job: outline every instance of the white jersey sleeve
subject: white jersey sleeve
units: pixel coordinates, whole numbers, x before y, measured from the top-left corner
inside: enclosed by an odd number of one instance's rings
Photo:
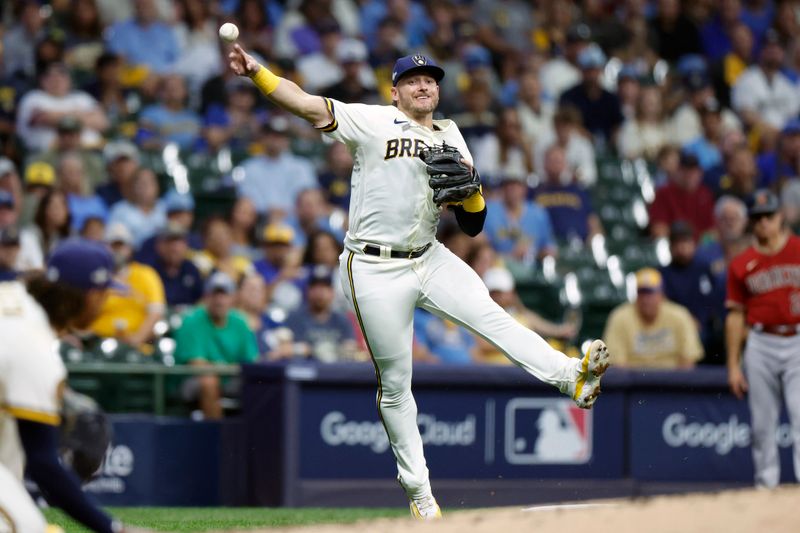
[[[328,98],[324,98],[333,119],[331,123],[320,129],[330,137],[351,146],[365,143],[374,137],[376,133],[373,127],[375,123],[375,114],[373,110],[376,106],[355,103],[347,104]]]
[[[15,418],[58,426],[62,390],[66,376],[66,370],[57,352],[56,338],[42,309],[27,292],[22,283],[0,283],[0,336],[3,340],[0,350],[0,400],[3,410]]]

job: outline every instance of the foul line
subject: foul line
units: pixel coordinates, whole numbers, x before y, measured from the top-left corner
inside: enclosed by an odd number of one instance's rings
[[[560,510],[583,509],[591,508],[612,507],[616,506],[618,504],[606,503],[585,503],[583,504],[563,504],[539,506],[531,507],[522,509],[523,512],[529,512],[552,511]]]

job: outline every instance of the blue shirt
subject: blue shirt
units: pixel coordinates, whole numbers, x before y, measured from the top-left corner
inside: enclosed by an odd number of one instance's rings
[[[96,195],[88,196],[80,196],[72,194],[67,194],[67,202],[71,217],[71,224],[72,228],[75,232],[79,232],[82,228],[86,220],[90,218],[100,218],[104,220],[108,217],[108,210],[106,205],[100,197]]]
[[[277,278],[280,272],[280,268],[267,261],[264,257],[252,263],[255,269],[264,279],[267,284],[273,283]]]
[[[707,264],[714,281],[714,289],[711,298],[714,315],[721,318],[726,315],[725,303],[727,283],[727,264],[725,260],[724,250],[719,242],[715,240],[709,240],[698,247],[696,254],[696,261]]]
[[[697,157],[700,165],[704,171],[708,170],[722,163],[722,156],[717,146],[701,136],[685,144],[683,150]]]
[[[307,160],[286,152],[275,158],[264,156],[253,157],[243,162],[241,167],[244,172],[244,178],[238,185],[239,194],[247,196],[252,201],[260,214],[275,209],[281,209],[289,213],[293,213],[296,196],[299,192],[307,188],[314,188],[318,186],[313,165]]]
[[[544,184],[534,191],[534,201],[547,210],[555,237],[562,240],[567,240],[575,238],[585,241],[589,233],[588,218],[593,212],[590,198],[588,192],[577,184],[561,185]]]
[[[709,61],[721,60],[725,55],[731,51],[732,47],[730,39],[718,14],[702,26],[700,30],[701,40],[705,54],[708,56]]]
[[[606,143],[610,143],[615,129],[621,125],[624,120],[619,99],[616,95],[602,88],[600,95],[597,99],[591,99],[583,83],[579,84],[565,91],[560,98],[560,105],[571,105],[577,108],[581,113],[584,126],[594,137],[604,139]]]
[[[144,263],[153,266],[158,262],[158,256],[156,250],[156,244],[158,239],[158,235],[152,235],[144,240],[139,246],[135,253],[134,258],[137,262]],[[203,250],[203,245],[201,237],[197,233],[191,232],[186,237],[189,248],[193,250]]]
[[[788,162],[780,162],[776,151],[771,151],[758,156],[756,162],[760,175],[760,180],[758,184],[758,188],[766,188],[770,187],[784,177],[789,178],[797,176],[797,171]]]
[[[286,321],[285,325],[291,329],[294,334],[295,342],[308,342],[312,348],[312,355],[324,361],[330,361],[325,356],[331,357],[327,350],[338,347],[344,341],[355,339],[352,325],[348,318],[342,313],[331,311],[325,319],[319,320],[312,315],[306,306],[290,314]],[[322,354],[323,349],[327,354]]]
[[[133,236],[134,243],[134,247],[138,248],[144,240],[153,235],[166,224],[166,213],[163,205],[160,201],[156,205],[150,212],[146,213],[136,206],[125,200],[114,205],[109,216],[108,225],[116,223],[122,223],[130,230]]]
[[[308,236],[302,228],[296,216],[292,215],[283,221],[294,230],[294,239],[292,243],[292,246],[305,247],[307,242]],[[321,216],[316,222],[315,230],[324,231],[328,232],[335,236],[338,242],[342,243],[344,239],[344,233],[339,229],[335,229],[331,227],[329,218],[325,216]]]
[[[124,198],[118,184],[113,182],[109,182],[98,186],[95,190],[96,195],[100,197],[108,208],[112,207],[115,204],[123,200]]]
[[[713,315],[716,307],[712,299],[715,293],[714,288],[715,279],[711,272],[708,264],[695,257],[692,262],[685,266],[673,264],[660,268],[663,279],[664,293],[667,298],[687,308],[704,329],[708,327],[709,320]]]
[[[472,364],[470,351],[475,344],[474,338],[463,328],[455,324],[448,322],[424,310],[417,308],[414,315],[414,332],[417,342],[427,347],[429,351],[443,363],[452,364]]]
[[[276,348],[278,343],[272,336],[272,331],[283,324],[275,321],[266,313],[261,314],[261,325],[259,329],[256,333],[256,338],[258,345],[259,354],[266,354]]]
[[[145,108],[140,115],[139,119],[143,128],[161,139],[163,143],[172,142],[177,143],[181,149],[187,149],[193,146],[200,132],[201,120],[197,114],[189,110],[173,111],[162,105],[153,105]]]
[[[502,202],[494,200],[487,203],[487,215],[484,230],[496,251],[502,254],[510,253],[521,240],[528,243],[530,251],[534,256],[544,249],[554,246],[553,232],[548,213],[545,209],[532,202],[525,202],[520,220],[511,220]]]
[[[140,26],[134,18],[114,24],[109,30],[107,41],[108,47],[111,51],[123,56],[129,64],[138,65],[143,64],[158,73],[167,72],[177,60],[180,49],[172,26],[157,21],[147,26]]]
[[[166,301],[168,306],[185,305],[193,305],[197,304],[203,294],[203,279],[197,267],[190,260],[184,260],[179,269],[179,272],[175,275],[169,275],[161,261],[157,261],[152,265],[161,278],[164,288]]]
[[[426,36],[433,28],[433,24],[425,8],[417,2],[409,2],[410,14],[405,25],[403,33],[409,49],[413,49],[424,45]],[[385,1],[372,0],[362,4],[360,13],[361,23],[361,31],[371,50],[376,44],[379,22],[389,14]]]

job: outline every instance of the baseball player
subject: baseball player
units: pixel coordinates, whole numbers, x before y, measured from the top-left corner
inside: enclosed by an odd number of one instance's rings
[[[600,391],[600,378],[608,365],[608,353],[602,341],[595,341],[582,359],[570,358],[550,347],[543,339],[514,320],[493,301],[477,273],[435,239],[440,207],[450,203],[462,230],[473,237],[481,231],[487,211],[469,152],[458,127],[451,120],[433,120],[432,115],[439,101],[439,83],[445,72],[428,57],[417,55],[400,58],[393,67],[392,106],[349,104],[308,94],[290,80],[280,78],[256,61],[237,44],[229,55],[232,71],[249,77],[272,102],[302,118],[333,139],[344,143],[354,156],[348,229],[340,262],[340,274],[345,292],[353,307],[374,364],[378,383],[377,406],[398,465],[398,480],[409,498],[412,515],[419,519],[436,519],[442,515],[432,493],[416,417],[417,409],[411,392],[413,320],[415,306],[464,326],[491,342],[529,373],[569,394],[580,407],[590,408]],[[463,180],[455,179],[454,191],[469,191],[468,197],[451,193],[442,169],[433,167],[449,157],[451,165],[464,167]],[[457,149],[457,157],[444,153],[444,144]]]
[[[82,491],[74,474],[66,470],[59,462],[57,449],[59,440],[60,404],[65,385],[66,371],[56,351],[57,334],[71,327],[85,327],[94,319],[105,297],[106,288],[111,284],[113,261],[109,252],[101,245],[87,241],[74,240],[65,242],[54,251],[47,265],[47,271],[30,278],[26,283],[15,281],[0,283],[0,416],[0,531],[40,533],[46,530],[46,522],[23,485],[23,469],[36,482],[48,503],[61,509],[92,531],[107,533],[123,531],[122,525],[101,511]]]
[[[753,431],[752,448],[756,486],[772,488],[780,482],[780,466],[776,436],[783,392],[791,424],[795,478],[800,482],[800,238],[787,231],[778,198],[767,189],[755,192],[749,212],[755,243],[731,261],[728,273],[726,305],[729,309],[725,326],[729,383],[732,393],[741,399],[747,392]],[[740,355],[745,337],[744,360],[744,374],[741,367]]]

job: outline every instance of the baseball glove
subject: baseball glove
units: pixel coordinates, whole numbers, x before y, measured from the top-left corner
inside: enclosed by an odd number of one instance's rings
[[[91,398],[66,388],[64,395],[61,415],[60,442],[59,450],[62,461],[70,466],[83,482],[92,478],[102,465],[112,437],[112,427],[104,412],[100,408]]]
[[[430,186],[433,190],[433,201],[438,206],[445,204],[461,202],[480,191],[480,178],[476,170],[467,166],[462,160],[462,156],[457,148],[444,144],[439,146],[427,147],[420,151],[419,156],[426,165]]]

